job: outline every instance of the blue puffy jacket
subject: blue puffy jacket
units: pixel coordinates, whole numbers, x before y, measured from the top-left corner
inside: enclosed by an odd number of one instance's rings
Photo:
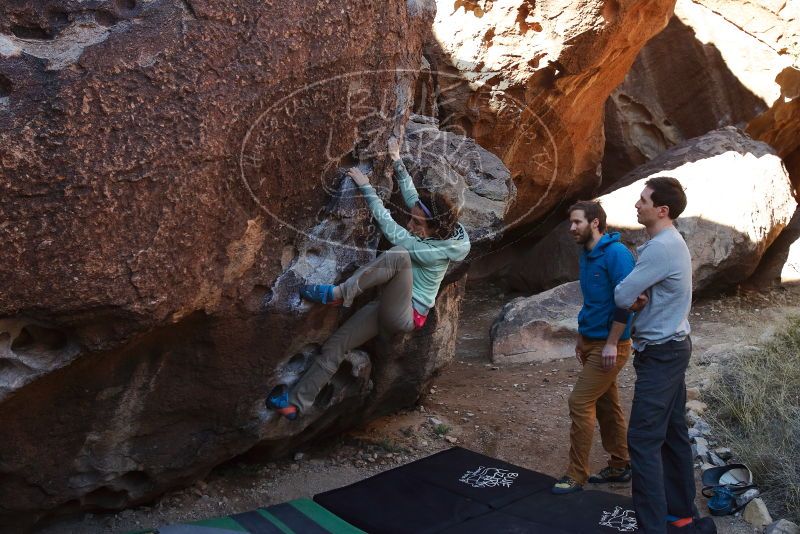
[[[620,234],[616,232],[604,235],[590,252],[584,248],[580,258],[580,284],[584,299],[584,303],[578,317],[579,333],[586,337],[599,340],[607,338],[612,324],[615,320],[619,322],[626,322],[627,326],[619,340],[625,340],[630,338],[631,313],[626,310],[616,308],[614,300],[614,288],[634,269],[635,261],[633,255],[620,241]]]

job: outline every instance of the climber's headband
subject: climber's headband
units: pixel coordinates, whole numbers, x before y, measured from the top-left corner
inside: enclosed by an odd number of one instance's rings
[[[427,219],[431,220],[434,218],[429,208],[420,200],[419,201],[418,199],[417,204],[420,208],[425,214]]]

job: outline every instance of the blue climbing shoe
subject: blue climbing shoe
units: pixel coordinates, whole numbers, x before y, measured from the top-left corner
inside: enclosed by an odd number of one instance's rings
[[[289,402],[289,390],[287,386],[283,384],[279,384],[270,392],[265,402],[267,408],[276,412],[284,416],[289,420],[293,420],[297,418],[298,412],[297,407],[293,405]]]
[[[320,284],[316,285],[303,285],[300,289],[300,293],[301,297],[307,300],[323,304],[329,304],[334,305],[341,304],[342,300],[334,300],[334,285],[324,284]]]

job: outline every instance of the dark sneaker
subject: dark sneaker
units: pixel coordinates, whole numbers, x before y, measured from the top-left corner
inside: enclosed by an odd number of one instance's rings
[[[628,466],[621,468],[607,467],[601,470],[598,474],[590,476],[588,480],[591,483],[606,483],[627,482],[631,480],[631,469],[629,464]]]
[[[296,419],[298,412],[297,407],[289,403],[289,391],[287,386],[283,384],[278,384],[269,394],[265,402],[267,408],[276,412],[286,417],[287,419],[292,420]]]
[[[583,490],[582,485],[578,484],[575,480],[568,476],[563,476],[551,489],[552,494],[566,494],[573,493]]]

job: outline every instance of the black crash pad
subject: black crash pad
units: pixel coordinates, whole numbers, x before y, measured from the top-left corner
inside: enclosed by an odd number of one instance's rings
[[[483,455],[456,447],[380,474],[352,485],[315,496],[315,501],[346,521],[371,533],[430,533],[442,531],[537,492],[548,491],[556,479]]]
[[[554,495],[549,492],[542,492],[521,499],[501,509],[504,514],[516,516],[537,523],[576,533],[622,533],[639,532],[631,498],[625,496],[599,491],[585,490],[567,495]]]
[[[440,532],[440,534],[575,534],[574,532],[562,530],[551,526],[533,522],[519,517],[506,514],[500,511],[494,511],[472,519]]]
[[[401,468],[388,471],[343,488],[316,495],[313,500],[347,522],[372,534],[400,534],[417,533],[422,534],[435,533],[491,511],[487,505],[475,502],[456,494],[408,475]]]
[[[533,471],[459,447],[454,447],[399,468],[409,475],[495,509],[502,507],[521,498],[543,490],[549,490],[556,481],[553,477]]]

